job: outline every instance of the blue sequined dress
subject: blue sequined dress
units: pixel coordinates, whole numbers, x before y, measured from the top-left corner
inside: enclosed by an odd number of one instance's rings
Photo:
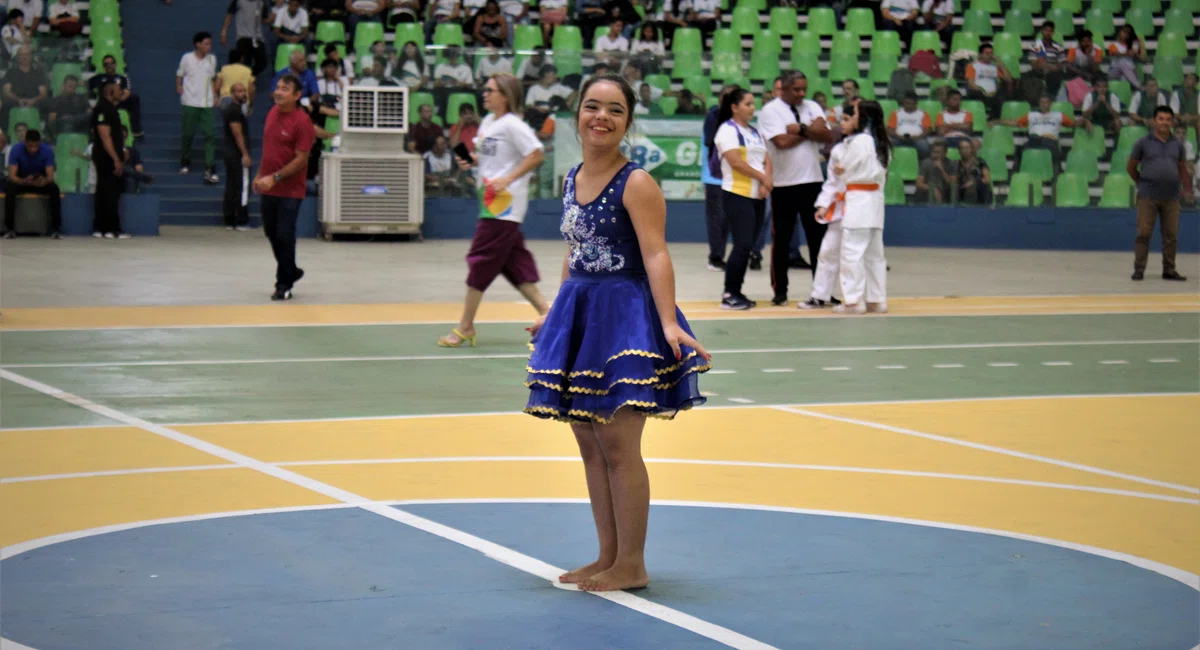
[[[593,201],[583,206],[575,200],[575,176],[578,166],[571,170],[564,183],[564,211],[560,230],[569,244],[569,274],[541,328],[532,341],[526,384],[531,393],[525,411],[535,416],[571,422],[611,422],[619,408],[630,407],[650,416],[671,419],[679,412],[705,402],[698,389],[698,376],[711,366],[692,349],[681,345],[682,360],[677,360],[664,337],[631,219],[622,202],[626,181],[638,165],[627,162]],[[676,314],[679,325],[691,335],[687,321],[677,307]]]

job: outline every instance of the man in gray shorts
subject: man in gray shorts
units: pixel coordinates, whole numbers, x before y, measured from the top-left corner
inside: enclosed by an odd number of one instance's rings
[[[1149,243],[1156,220],[1161,219],[1163,258],[1162,279],[1180,281],[1187,279],[1176,271],[1175,261],[1180,212],[1180,188],[1190,192],[1190,177],[1187,172],[1183,142],[1172,135],[1174,112],[1167,106],[1157,106],[1153,119],[1153,130],[1135,143],[1127,164],[1127,171],[1130,177],[1137,182],[1137,236],[1135,242],[1135,261],[1132,279],[1138,281],[1143,279],[1149,251]]]

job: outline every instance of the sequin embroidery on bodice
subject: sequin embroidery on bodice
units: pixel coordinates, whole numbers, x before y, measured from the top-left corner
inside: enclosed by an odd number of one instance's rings
[[[636,273],[644,271],[639,245],[629,214],[623,204],[623,192],[630,173],[639,167],[630,161],[618,171],[596,198],[586,205],[579,205],[575,193],[575,177],[578,165],[570,171],[564,184],[564,210],[560,231],[570,246],[568,265],[572,273],[579,274]]]

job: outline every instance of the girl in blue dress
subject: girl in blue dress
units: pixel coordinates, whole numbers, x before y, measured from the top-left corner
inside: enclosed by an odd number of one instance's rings
[[[649,504],[649,481],[640,446],[646,417],[673,418],[678,412],[706,402],[698,390],[698,374],[710,369],[710,356],[692,334],[686,319],[676,306],[674,272],[665,241],[666,206],[663,194],[650,174],[621,155],[620,144],[634,122],[635,93],[622,78],[610,76],[592,77],[583,87],[576,119],[584,160],[567,175],[563,189],[564,213],[560,229],[569,246],[563,265],[563,284],[549,312],[529,328],[533,335],[526,385],[531,393],[525,412],[570,423],[580,449],[599,540],[598,560],[560,576],[560,582],[577,584],[581,590],[602,591],[642,588],[650,581],[643,561]]]

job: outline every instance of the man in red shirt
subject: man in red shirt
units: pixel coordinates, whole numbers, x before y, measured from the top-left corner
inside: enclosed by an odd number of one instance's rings
[[[275,104],[268,113],[263,136],[262,153],[258,174],[253,184],[255,190],[262,195],[261,214],[265,233],[271,245],[277,264],[275,291],[271,296],[272,300],[291,300],[293,285],[305,274],[296,265],[296,231],[299,209],[306,193],[306,175],[309,153],[314,144],[315,132],[314,126],[307,112],[299,107],[302,89],[301,81],[293,75],[287,74],[280,78],[273,92]]]

